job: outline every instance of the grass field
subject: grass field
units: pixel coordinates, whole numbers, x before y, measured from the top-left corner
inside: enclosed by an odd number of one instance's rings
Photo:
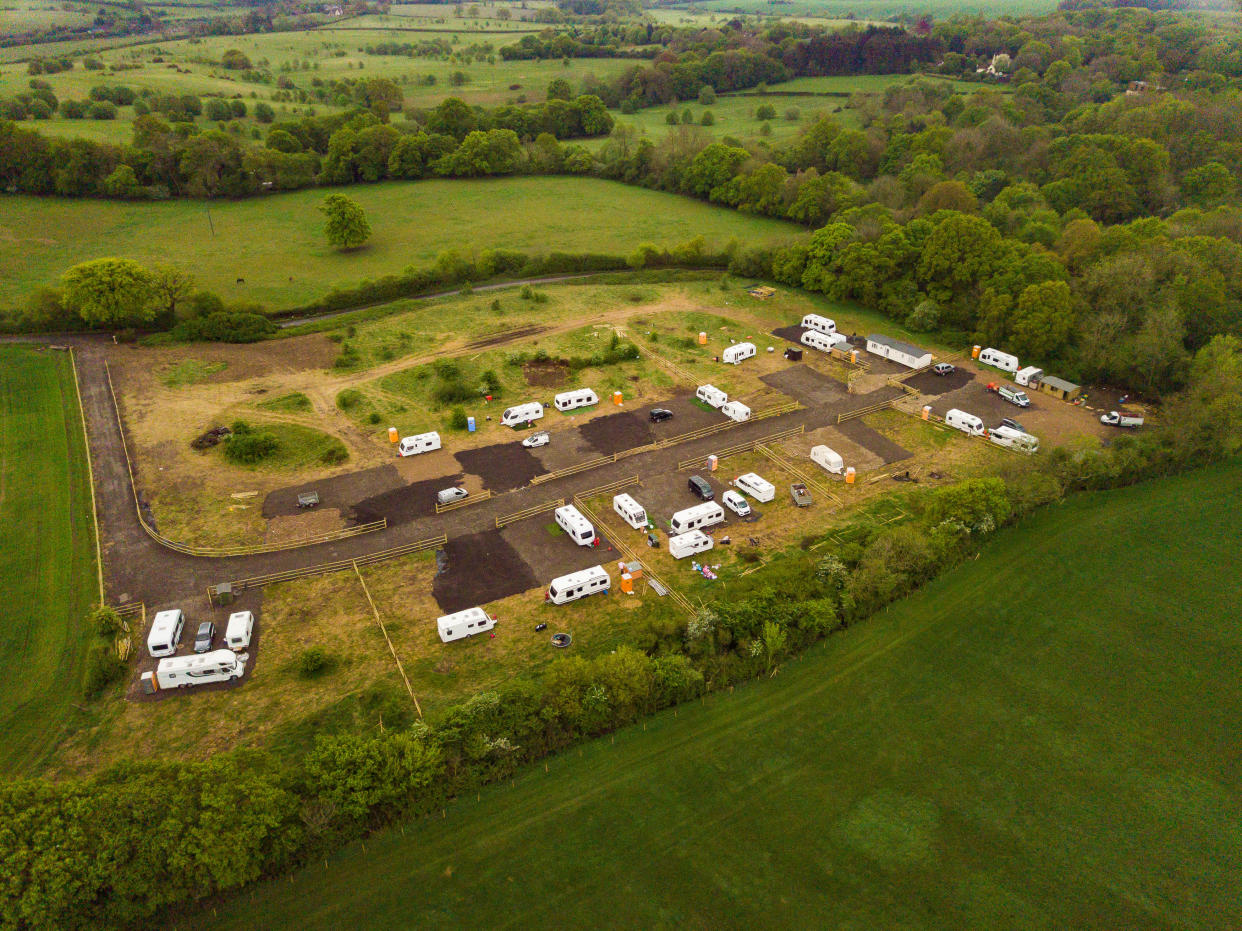
[[[32,771],[56,743],[77,714],[87,637],[82,623],[85,614],[98,599],[96,553],[81,416],[68,355],[0,346],[0,530],[6,543],[0,561],[0,582],[6,595],[0,610],[0,773],[8,775]]]
[[[288,879],[258,887],[201,924],[212,928],[400,926],[417,914],[419,927],[609,926],[614,927],[1222,928],[1242,925],[1242,779],[1236,766],[1236,724],[1242,712],[1242,638],[1235,620],[1242,575],[1222,570],[1236,561],[1236,501],[1242,490],[1242,464],[1236,462],[1179,478],[1074,499],[1001,534],[978,559],[934,582],[924,592],[784,666],[776,680],[720,695],[563,755],[479,796],[452,804],[446,816],[389,831]]]
[[[739,13],[784,18],[839,18],[874,21],[901,18],[913,19],[926,13],[939,20],[960,14],[996,15],[1001,12],[1013,16],[1050,12],[1056,8],[1056,0],[1005,0],[1002,11],[995,2],[984,0],[925,0],[916,4],[906,0],[694,0],[693,9],[701,13]],[[665,9],[682,9],[679,4]]]
[[[18,303],[33,287],[54,282],[74,263],[102,256],[125,256],[143,263],[173,262],[196,276],[200,286],[216,291],[227,300],[259,301],[274,309],[298,305],[325,294],[334,284],[343,286],[431,262],[442,250],[502,248],[539,252],[558,250],[626,254],[645,241],[669,246],[700,236],[719,246],[734,238],[746,244],[780,241],[802,232],[794,225],[621,184],[585,178],[533,177],[515,179],[394,182],[343,190],[366,210],[374,234],[365,249],[341,254],[327,245],[318,206],[328,191],[314,190],[212,205],[209,213],[202,202],[178,201],[139,204],[26,197],[8,197],[0,235],[0,305]]]

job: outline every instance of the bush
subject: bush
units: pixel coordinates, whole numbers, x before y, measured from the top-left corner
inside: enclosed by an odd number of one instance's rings
[[[111,684],[122,679],[126,670],[126,664],[119,658],[113,645],[109,643],[95,643],[87,653],[84,692],[87,697],[96,697]]]
[[[242,465],[255,465],[275,455],[280,450],[280,445],[276,437],[269,433],[247,431],[239,434],[235,426],[234,433],[224,445],[225,457],[232,463]]]
[[[91,119],[98,120],[112,120],[116,118],[117,112],[115,105],[109,102],[101,101],[92,105],[89,110],[89,115]]]
[[[279,329],[271,320],[261,314],[249,312],[226,311],[214,312],[184,320],[176,325],[171,331],[175,339],[188,341],[238,343],[250,343],[262,340],[274,334]]]
[[[322,647],[314,646],[308,648],[301,653],[297,661],[297,672],[304,678],[313,678],[325,673],[332,664],[330,656]]]
[[[701,125],[706,126],[713,126],[715,123],[715,118],[713,114],[710,110],[705,110],[700,121]]]
[[[704,85],[700,90],[698,96],[698,101],[701,106],[710,106],[715,104],[717,99],[715,89],[710,85]]]
[[[330,465],[335,465],[343,463],[347,461],[349,457],[348,451],[343,445],[338,442],[325,450],[320,456],[320,460],[323,464]]]
[[[800,110],[795,107],[787,108],[784,114],[786,120],[793,122],[800,120]]]
[[[342,391],[337,395],[336,404],[339,409],[343,411],[348,411],[354,409],[364,402],[365,397],[361,391],[357,389],[351,388]]]
[[[455,430],[462,431],[468,429],[468,416],[463,407],[455,407],[452,411],[450,417],[450,427]]]
[[[756,110],[756,119],[763,121],[771,120],[776,118],[776,110],[774,106],[770,104],[762,104]]]
[[[101,605],[93,609],[89,616],[88,623],[95,631],[98,636],[109,639],[114,638],[122,629],[122,622],[120,617],[114,609],[106,605]]]

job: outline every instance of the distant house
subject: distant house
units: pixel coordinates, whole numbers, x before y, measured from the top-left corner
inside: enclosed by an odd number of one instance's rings
[[[1125,92],[1126,96],[1138,96],[1163,90],[1161,86],[1149,84],[1149,82],[1143,81],[1131,81],[1128,86]]]
[[[913,369],[923,368],[932,363],[932,353],[914,345],[879,334],[872,334],[867,337],[866,347],[868,352],[888,359]]]
[[[1001,81],[1008,80],[1008,72],[1012,63],[1010,56],[1006,53],[1001,52],[993,55],[989,64],[985,67],[980,67],[976,68],[976,74],[982,74],[996,78]]]
[[[1080,386],[1057,377],[1044,375],[1038,385],[1039,390],[1065,401],[1073,401],[1079,397],[1082,390]]]
[[[338,17],[343,15],[343,7],[336,5],[327,5],[322,8],[324,14]]]

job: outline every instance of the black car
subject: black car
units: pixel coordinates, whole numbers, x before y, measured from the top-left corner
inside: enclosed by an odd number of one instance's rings
[[[194,653],[203,653],[207,652],[211,649],[215,634],[215,629],[213,621],[205,621],[200,624],[195,638],[194,649]]]
[[[689,490],[703,501],[709,501],[714,499],[714,491],[709,482],[697,475],[694,475],[689,478],[688,483]]]
[[[650,411],[649,415],[649,419],[652,423],[656,423],[668,420],[674,417],[673,412],[667,409],[657,408]]]

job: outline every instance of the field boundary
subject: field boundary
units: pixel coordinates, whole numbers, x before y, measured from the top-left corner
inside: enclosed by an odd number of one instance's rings
[[[630,477],[622,479],[576,493],[573,498],[589,498],[615,491],[641,483],[638,474]]]
[[[838,414],[836,422],[838,425],[844,422],[865,416],[869,414],[893,407],[895,399],[889,399],[858,409]]]
[[[715,455],[720,460],[735,455],[754,450],[761,444],[789,439],[805,433],[805,425],[799,425],[798,427],[776,433],[729,447],[707,455]],[[679,461],[677,465],[677,472],[693,467],[705,461],[706,456]]]
[[[757,444],[755,449],[775,464],[839,506],[843,503],[840,498],[817,480],[811,479],[797,467],[792,464],[787,458],[777,453],[765,445]]]
[[[420,720],[424,719],[422,710],[403,665],[397,653],[381,616],[374,602],[364,578],[361,573],[356,560],[353,563],[353,568],[369,605],[385,639],[398,671],[416,708]]]
[[[559,498],[554,500],[535,505],[510,514],[497,516],[495,520],[495,527],[502,530],[505,526],[565,505],[565,498]]]
[[[95,487],[95,481],[91,453],[91,449],[82,399],[78,370],[76,364],[76,351],[70,348],[69,353],[78,408],[78,416],[81,424],[91,501],[92,521],[95,540],[99,601],[100,606],[105,603],[105,586],[103,572],[102,552]]]

